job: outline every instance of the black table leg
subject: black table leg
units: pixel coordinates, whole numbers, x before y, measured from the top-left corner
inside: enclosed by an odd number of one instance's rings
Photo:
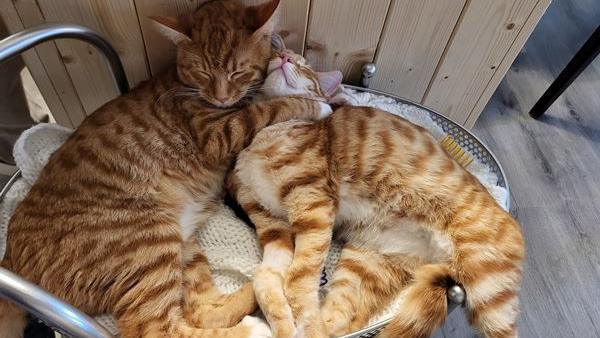
[[[600,52],[600,26],[598,26],[594,32],[558,76],[529,112],[529,115],[534,118],[541,117],[553,103],[571,84],[578,76],[596,57]]]

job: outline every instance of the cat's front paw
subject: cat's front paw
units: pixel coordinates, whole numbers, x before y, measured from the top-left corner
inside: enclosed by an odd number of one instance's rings
[[[330,115],[333,111],[330,105],[328,104],[323,102],[319,102],[320,111],[319,118],[324,118]]]
[[[272,338],[273,336],[270,328],[267,323],[260,319],[256,317],[249,316],[245,316],[241,322],[241,324],[249,329],[249,333],[247,337],[250,338]]]
[[[340,310],[336,311],[328,311],[323,313],[322,316],[327,332],[330,336],[335,337],[342,336],[348,333],[348,322],[346,314],[343,311]]]
[[[294,338],[330,338],[329,334],[326,331],[323,326],[319,325],[314,325],[314,323],[311,323],[307,325],[298,325],[296,334]]]

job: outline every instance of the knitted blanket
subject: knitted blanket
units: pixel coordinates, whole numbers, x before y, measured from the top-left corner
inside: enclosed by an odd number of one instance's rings
[[[198,231],[198,240],[207,257],[217,286],[224,292],[233,292],[250,279],[261,258],[261,254],[254,230],[238,219],[228,207],[224,206],[209,220],[207,225]],[[39,124],[24,132],[17,141],[14,148],[14,158],[23,176],[14,184],[0,204],[0,258],[4,257],[8,222],[17,205],[25,196],[33,184],[52,153],[64,143],[72,131],[66,128],[53,124]],[[373,106],[403,117],[414,123],[428,129],[438,140],[445,136],[443,131],[429,116],[428,112],[414,105],[399,103],[388,97],[369,93],[343,89],[336,98],[348,104],[364,106]],[[496,185],[497,177],[488,167],[475,160],[468,168],[490,192],[500,204],[506,207],[507,190]],[[341,244],[333,243],[322,277],[322,291],[325,293],[341,251]],[[119,333],[111,316],[100,316],[95,319],[114,334]],[[375,322],[389,318],[397,302],[395,302],[387,311],[371,321]]]

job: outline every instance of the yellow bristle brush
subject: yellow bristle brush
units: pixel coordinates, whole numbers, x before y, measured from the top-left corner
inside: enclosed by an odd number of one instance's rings
[[[441,141],[442,146],[454,159],[458,163],[464,168],[466,168],[474,161],[473,157],[464,150],[450,135],[446,135]]]

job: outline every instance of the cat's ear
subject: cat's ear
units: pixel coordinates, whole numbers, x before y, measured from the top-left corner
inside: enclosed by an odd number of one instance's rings
[[[191,40],[188,34],[190,33],[192,26],[191,17],[187,16],[174,17],[168,16],[152,16],[148,18],[150,18],[161,34],[170,40],[176,45],[183,42],[189,41]]]
[[[343,74],[339,71],[335,71],[325,72],[317,72],[318,81],[322,91],[328,96],[332,96],[336,91],[341,84],[343,78]]]
[[[286,49],[285,44],[283,39],[279,34],[275,33],[273,33],[271,37],[271,44],[274,50],[280,52],[285,50]]]
[[[259,5],[246,8],[246,14],[247,26],[254,31],[253,38],[259,39],[270,37],[273,32],[278,21],[281,10],[280,9],[280,0],[269,0]]]

